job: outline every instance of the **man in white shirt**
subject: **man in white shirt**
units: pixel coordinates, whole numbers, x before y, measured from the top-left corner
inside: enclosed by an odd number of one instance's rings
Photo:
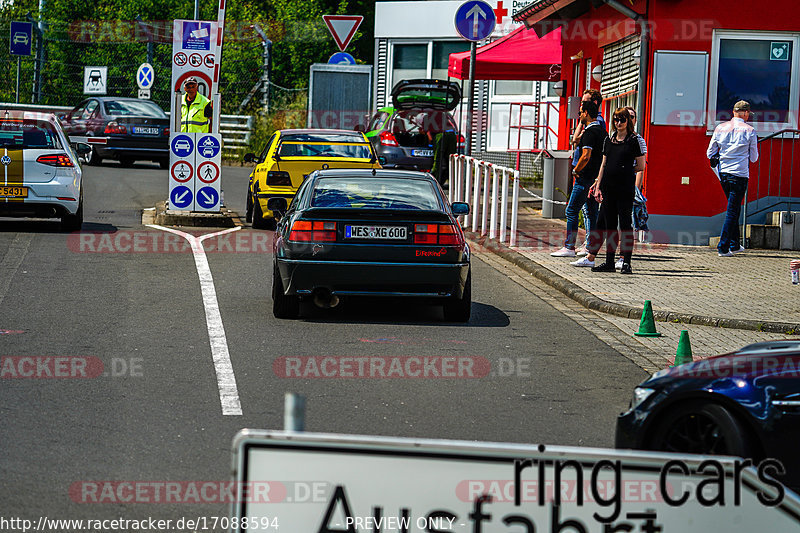
[[[728,200],[726,217],[722,227],[717,253],[721,257],[731,257],[733,254],[744,250],[740,243],[740,233],[738,224],[742,200],[747,189],[749,174],[749,163],[758,161],[757,135],[754,128],[745,122],[750,116],[750,104],[742,99],[734,105],[732,119],[716,127],[707,150],[707,157],[711,159],[716,156],[719,158],[719,175],[724,192]]]

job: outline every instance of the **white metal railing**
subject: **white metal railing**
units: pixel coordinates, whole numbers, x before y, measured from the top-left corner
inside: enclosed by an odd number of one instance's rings
[[[253,116],[245,115],[220,115],[220,133],[223,139],[223,149],[225,153],[233,155],[238,154],[239,149],[248,145],[252,128]],[[71,111],[74,107],[30,104],[4,103],[0,103],[0,108],[7,109],[13,109],[57,114]],[[167,116],[170,116],[170,112],[166,111]]]
[[[481,236],[487,235],[491,239],[496,239],[505,244],[510,230],[509,246],[516,246],[519,196],[519,170],[498,166],[469,156],[452,154],[449,160],[448,198],[450,202],[465,202],[471,205],[470,214],[463,217],[462,226],[476,232],[479,226]],[[508,222],[508,212],[509,202],[511,206],[510,228]],[[511,196],[509,199],[509,186],[511,190]]]

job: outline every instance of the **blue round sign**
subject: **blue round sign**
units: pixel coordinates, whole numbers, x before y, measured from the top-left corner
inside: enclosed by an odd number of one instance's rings
[[[455,23],[456,31],[465,39],[472,41],[479,41],[488,37],[493,31],[496,25],[496,17],[493,8],[486,2],[479,0],[470,0],[461,5],[458,9],[455,16]]]
[[[176,135],[171,142],[171,148],[174,154],[182,158],[187,156],[193,152],[194,146],[192,137],[185,135]]]
[[[202,157],[209,158],[216,157],[220,150],[221,146],[219,141],[214,137],[210,135],[207,135],[200,138],[197,143],[197,148],[198,152]]]
[[[179,209],[183,209],[188,207],[192,204],[193,196],[192,190],[185,186],[177,186],[172,191],[170,195],[170,201],[172,206]]]
[[[197,195],[197,204],[204,208],[209,209],[215,207],[219,201],[219,194],[215,188],[207,186],[202,188],[198,190]]]
[[[355,59],[351,54],[344,52],[338,52],[331,55],[328,61],[328,64],[344,64],[355,65],[356,63]]]

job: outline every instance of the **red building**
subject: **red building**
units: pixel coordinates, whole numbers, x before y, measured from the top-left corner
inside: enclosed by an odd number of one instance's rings
[[[562,81],[564,85],[559,123],[559,147],[566,150],[573,122],[568,111],[568,97],[581,95],[585,87],[600,89],[605,99],[603,111],[605,118],[621,105],[633,105],[639,113],[638,131],[645,137],[648,147],[645,193],[651,218],[650,226],[658,238],[685,244],[708,244],[708,238],[719,234],[726,208],[725,197],[705,155],[713,127],[731,117],[733,104],[742,99],[750,101],[753,112],[751,122],[759,134],[760,161],[750,166],[750,179],[746,211],[748,224],[763,224],[768,213],[781,210],[800,210],[800,152],[797,147],[800,82],[800,21],[795,0],[777,0],[760,10],[757,4],[714,0],[704,2],[685,0],[538,0],[517,11],[513,17],[541,35],[562,27]]]

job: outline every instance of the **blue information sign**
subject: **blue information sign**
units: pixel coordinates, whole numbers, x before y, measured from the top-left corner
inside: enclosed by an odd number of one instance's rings
[[[457,11],[455,17],[455,23],[456,31],[465,39],[472,41],[479,41],[489,37],[496,26],[496,17],[493,8],[485,2],[480,0],[470,0],[461,5]]]
[[[207,135],[199,139],[197,145],[198,152],[202,157],[209,158],[217,157],[216,156],[220,150],[221,146],[218,140],[214,136]]]
[[[33,31],[31,22],[22,22],[12,21],[10,25],[10,54],[21,56],[30,56],[32,48],[32,35]]]
[[[174,154],[182,158],[187,156],[193,152],[194,144],[192,137],[185,135],[179,135],[174,137],[171,144],[171,148]]]
[[[185,21],[183,25],[183,50],[210,50],[211,28],[211,24],[207,22],[193,21]]]
[[[328,64],[344,64],[355,65],[356,63],[355,59],[351,54],[344,52],[338,52],[331,55],[328,61]]]
[[[215,188],[208,186],[202,188],[197,191],[197,200],[198,205],[205,209],[209,209],[214,207],[218,204],[219,200],[219,194]]]
[[[188,207],[192,204],[193,196],[192,190],[185,186],[177,186],[171,191],[170,198],[171,206],[180,209],[184,209]]]

